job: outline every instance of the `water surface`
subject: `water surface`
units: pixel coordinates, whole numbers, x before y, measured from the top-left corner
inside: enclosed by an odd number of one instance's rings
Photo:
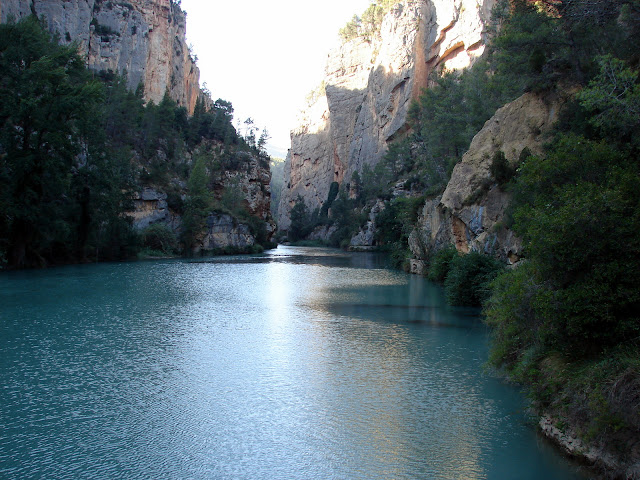
[[[40,271],[2,273],[0,277],[0,478],[103,478],[282,479],[580,479],[569,465],[539,438],[525,413],[523,397],[517,389],[481,372],[487,354],[486,331],[474,310],[447,308],[441,290],[424,279],[385,268],[383,258],[370,254],[349,254],[332,250],[280,247],[261,256],[238,256],[193,262],[176,260],[66,267]]]

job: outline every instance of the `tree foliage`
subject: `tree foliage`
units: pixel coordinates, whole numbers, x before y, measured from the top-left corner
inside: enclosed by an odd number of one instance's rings
[[[305,238],[311,231],[313,227],[305,201],[301,196],[298,196],[290,214],[291,223],[288,232],[288,237],[290,241],[297,241]]]
[[[374,36],[379,33],[384,16],[396,2],[393,0],[376,0],[371,3],[361,16],[355,15],[352,18],[344,27],[339,30],[339,34],[344,42],[350,41],[356,38],[361,38],[366,41],[371,42]]]
[[[183,218],[183,228],[182,237],[186,251],[190,251],[195,242],[197,236],[204,228],[206,219],[210,212],[212,205],[212,198],[209,188],[204,156],[199,156],[196,160],[195,164],[190,174],[188,182],[188,196],[185,203],[185,212]]]
[[[491,362],[530,386],[531,395],[540,407],[569,419],[587,439],[606,436],[606,443],[617,441],[616,436],[638,431],[638,404],[624,391],[640,379],[636,361],[640,335],[640,241],[637,234],[640,228],[639,98],[637,52],[627,47],[636,45],[640,3],[636,1],[607,2],[579,0],[557,1],[550,10],[543,11],[523,2],[515,2],[496,53],[503,76],[524,75],[527,88],[544,91],[564,82],[579,86],[579,92],[566,107],[556,127],[555,137],[543,155],[526,157],[513,178],[505,186],[513,193],[513,228],[524,240],[525,264],[500,276],[493,284],[493,293],[485,307],[486,320],[493,328]],[[516,55],[508,60],[510,50],[517,52],[518,39],[527,39],[529,56],[537,44],[543,53],[537,70]],[[534,25],[547,25],[540,31]],[[519,54],[527,55],[524,46]]]
[[[166,190],[170,204],[181,210],[185,207],[176,186],[190,178],[190,155],[202,143],[216,145],[221,159],[233,159],[233,169],[242,168],[245,158],[257,157],[267,166],[268,158],[264,149],[268,133],[252,141],[240,137],[233,126],[233,106],[221,99],[212,103],[204,95],[199,98],[192,116],[167,95],[157,104],[144,102],[143,86],[130,92],[125,78],[108,71],[89,72],[75,44],[61,46],[34,16],[0,25],[0,264],[15,268],[42,266],[53,263],[132,257],[138,247],[137,237],[125,212],[132,210],[132,192],[143,184]],[[193,191],[187,206],[193,219],[199,219],[201,191]],[[194,178],[200,177],[202,172],[199,165]],[[209,181],[209,172],[205,170],[205,182]],[[200,188],[195,180],[188,185]]]
[[[127,228],[117,215],[123,199],[119,192],[126,186],[127,169],[117,158],[112,162],[106,161],[102,121],[104,92],[101,84],[90,77],[75,45],[59,46],[34,16],[17,23],[10,23],[0,26],[0,182],[2,213],[0,224],[0,240],[10,266],[17,267],[44,265],[54,259],[84,258],[87,254],[88,242],[93,239],[93,249],[99,248],[102,243],[109,243],[107,235]],[[128,239],[116,234],[111,240],[118,238],[125,244]]]

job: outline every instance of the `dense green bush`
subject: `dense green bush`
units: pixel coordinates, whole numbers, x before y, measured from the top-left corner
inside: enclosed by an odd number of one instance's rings
[[[385,208],[378,215],[376,219],[376,225],[377,227],[375,235],[376,241],[382,248],[390,252],[392,258],[393,264],[397,267],[406,269],[408,260],[412,254],[409,249],[408,240],[410,235],[418,218],[419,212],[425,201],[424,197],[399,197],[385,203]]]
[[[448,304],[463,306],[481,306],[491,294],[490,284],[504,267],[499,261],[489,256],[476,252],[470,252],[469,254],[454,256],[449,263],[450,267],[444,282],[446,296]]]
[[[494,154],[490,168],[490,173],[499,185],[503,185],[513,178],[516,172],[516,169],[510,165],[503,151],[499,151]],[[523,151],[527,157],[525,148]]]
[[[432,281],[442,283],[444,282],[449,271],[451,263],[459,254],[455,246],[451,245],[438,251],[431,260],[428,272],[428,278]]]
[[[164,254],[172,254],[176,253],[179,247],[177,237],[171,228],[164,224],[152,224],[145,228],[140,234],[142,245],[145,248],[163,253]]]
[[[288,240],[294,242],[304,239],[312,231],[313,227],[305,201],[302,197],[298,196],[295,204],[291,210],[290,217],[290,226],[288,232]]]
[[[320,210],[320,216],[324,218],[328,217],[328,213],[339,192],[339,183],[335,181],[331,183],[327,198],[327,200],[323,204]]]

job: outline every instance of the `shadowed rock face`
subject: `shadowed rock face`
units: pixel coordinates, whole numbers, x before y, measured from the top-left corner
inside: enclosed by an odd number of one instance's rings
[[[275,223],[271,215],[270,204],[271,195],[270,186],[271,177],[269,167],[263,159],[246,152],[236,152],[237,167],[219,170],[212,174],[210,187],[214,199],[221,203],[225,191],[231,189],[235,191],[242,206],[250,215],[264,221],[268,239],[276,232]],[[152,224],[159,223],[164,224],[179,234],[182,228],[182,215],[170,208],[166,187],[149,185],[142,188],[134,194],[133,209],[128,213],[136,230],[142,230]],[[213,231],[209,224],[209,233],[215,233],[214,237],[206,237],[205,233],[197,240],[196,251],[230,246],[243,248],[254,244],[238,240],[242,238],[247,227],[228,215],[216,214],[212,212],[212,218],[216,217],[214,224],[224,225],[224,228]],[[175,191],[181,192],[182,200],[186,198],[186,186],[184,181],[173,179],[171,183]],[[206,142],[198,150],[201,155],[208,151]],[[221,239],[225,232],[231,235],[226,243]],[[189,155],[185,161],[192,161]]]
[[[543,154],[543,146],[565,100],[559,97],[543,97],[528,93],[499,109],[472,140],[470,148],[453,170],[452,176],[443,195],[426,202],[410,242],[410,248],[417,258],[427,258],[430,249],[437,250],[452,243],[461,252],[477,251],[495,255],[505,262],[514,263],[521,257],[521,240],[510,230],[500,226],[511,196],[502,190],[491,174],[491,162],[497,152],[502,152],[513,167],[517,166],[522,152],[526,147],[533,154]]]
[[[238,223],[232,216],[225,214],[211,214],[207,219],[207,229],[201,240],[197,244],[193,253],[198,253],[203,250],[210,251],[227,247],[232,247],[244,249],[255,245],[255,239],[251,233],[249,228],[246,224]]]
[[[385,16],[378,35],[370,40],[356,38],[337,47],[329,54],[324,82],[325,92],[301,113],[299,124],[291,133],[292,141],[290,152],[285,165],[285,182],[279,207],[278,223],[280,228],[287,229],[289,225],[289,213],[298,196],[303,198],[311,211],[325,201],[332,181],[349,182],[354,171],[361,171],[364,165],[375,165],[385,153],[390,140],[403,133],[410,104],[428,84],[428,76],[436,68],[460,69],[469,66],[484,50],[484,32],[494,0],[406,0],[399,3]]]
[[[0,21],[5,22],[11,17],[18,19],[33,13],[44,18],[50,31],[58,33],[62,43],[77,42],[91,69],[126,73],[129,87],[134,90],[139,84],[143,83],[146,100],[159,103],[166,92],[180,105],[192,113],[197,99],[200,94],[198,69],[191,57],[185,40],[186,14],[170,0],[129,0],[125,2],[94,0],[1,0],[0,5]]]

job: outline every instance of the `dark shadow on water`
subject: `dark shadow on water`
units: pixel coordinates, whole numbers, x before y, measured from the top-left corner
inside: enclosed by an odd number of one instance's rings
[[[465,312],[449,307],[441,307],[386,305],[353,304],[345,303],[336,303],[332,304],[322,305],[315,304],[310,307],[322,310],[337,318],[344,317],[363,320],[390,323],[404,323],[442,328],[471,329],[486,329],[477,312]]]

